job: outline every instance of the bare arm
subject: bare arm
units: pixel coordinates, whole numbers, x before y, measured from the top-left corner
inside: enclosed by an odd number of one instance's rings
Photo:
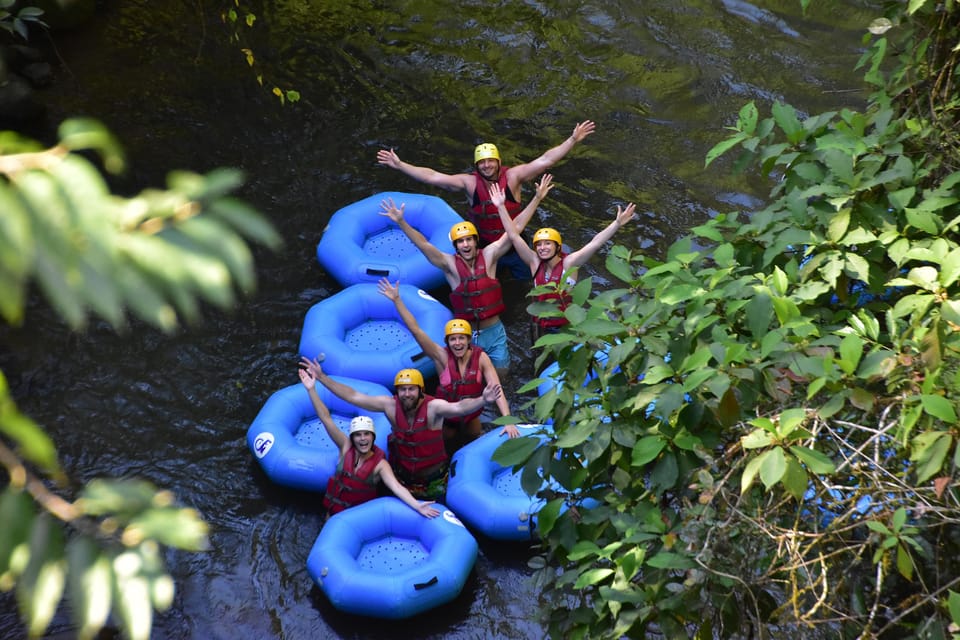
[[[378,163],[387,167],[398,170],[410,177],[420,182],[452,191],[461,190],[469,191],[473,181],[473,177],[467,174],[457,174],[453,175],[442,173],[430,168],[412,165],[401,160],[392,148],[388,150],[379,150],[377,154]]]
[[[491,383],[488,381],[482,395],[474,398],[465,398],[453,403],[437,398],[428,405],[428,424],[430,429],[438,429],[442,426],[443,418],[464,416],[480,409],[486,404],[497,400],[502,392],[500,385]]]
[[[538,184],[533,198],[527,206],[515,219],[511,220],[505,206],[506,195],[497,185],[491,185],[490,192],[491,202],[497,207],[501,222],[512,245],[518,254],[534,274],[539,265],[539,258],[536,252],[525,241],[520,234],[529,222],[539,205],[553,187],[551,174],[544,174]],[[506,253],[505,249],[497,256],[499,257]]]
[[[479,362],[480,369],[484,379],[489,384],[500,385],[500,380],[495,367],[487,354],[483,353],[480,357]],[[505,394],[501,394],[496,400],[496,404],[502,417],[510,415],[510,406]],[[515,425],[507,425],[500,433],[506,433],[511,438],[519,436],[519,431]]]
[[[397,479],[386,459],[377,464],[376,470],[379,474],[384,484],[402,501],[425,517],[432,518],[439,515],[439,511],[431,506],[435,503],[432,501],[420,502]]]
[[[452,262],[452,255],[444,253],[432,245],[419,230],[412,227],[403,217],[404,206],[403,202],[398,209],[392,199],[381,201],[381,214],[389,218],[398,225],[403,232],[424,255],[430,263],[448,274],[454,269]]]
[[[438,372],[443,371],[447,364],[447,352],[442,346],[433,341],[419,325],[416,320],[403,301],[399,291],[399,280],[396,285],[391,285],[387,278],[382,278],[378,283],[378,291],[393,302],[402,320],[424,353],[433,360]]]
[[[535,176],[545,171],[562,159],[575,145],[594,132],[596,124],[588,119],[576,124],[571,135],[560,144],[548,150],[538,158],[528,163],[511,167],[510,172],[518,184],[531,180]]]
[[[634,217],[635,207],[635,203],[631,203],[625,208],[621,208],[618,204],[616,218],[604,229],[598,233],[582,248],[568,255],[564,260],[563,270],[566,271],[582,264],[589,260],[603,244],[610,240],[616,231],[618,230]]]
[[[347,436],[337,426],[334,422],[328,408],[323,402],[315,388],[316,380],[309,369],[301,367],[298,371],[300,379],[304,387],[306,388],[314,408],[329,437],[333,440],[338,450],[343,450],[349,441]]]
[[[316,381],[323,385],[335,395],[346,402],[369,411],[381,411],[388,415],[394,409],[394,400],[392,396],[372,396],[359,392],[347,385],[333,379],[324,372],[317,359],[311,360],[302,356],[300,365],[302,369],[306,369]]]

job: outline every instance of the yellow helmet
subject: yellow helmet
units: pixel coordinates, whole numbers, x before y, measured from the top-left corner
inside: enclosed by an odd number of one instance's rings
[[[533,243],[543,240],[549,240],[555,242],[558,246],[562,246],[561,236],[558,231],[552,228],[541,228],[535,232],[533,239]]]
[[[449,235],[451,242],[455,244],[459,239],[473,235],[475,236],[479,236],[478,232],[474,224],[468,221],[464,221],[456,224],[451,228]]]
[[[452,335],[465,335],[469,337],[472,336],[472,329],[470,324],[468,321],[460,319],[452,319],[445,324],[445,340]]]
[[[422,374],[419,370],[407,368],[399,371],[396,375],[394,385],[396,387],[403,385],[414,385],[419,386],[422,390],[424,387],[424,380]]]
[[[369,416],[361,415],[353,418],[350,423],[349,428],[349,433],[351,436],[355,433],[362,431],[367,431],[375,434],[375,426],[373,420]]]
[[[497,148],[494,144],[488,143],[483,143],[476,146],[474,156],[474,165],[483,159],[496,159],[499,163],[501,159]]]

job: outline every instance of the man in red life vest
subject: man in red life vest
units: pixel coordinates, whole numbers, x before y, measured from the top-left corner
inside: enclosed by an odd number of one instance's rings
[[[551,228],[541,228],[534,234],[533,249],[528,246],[510,219],[505,206],[505,194],[495,185],[491,190],[491,196],[505,225],[506,232],[519,256],[527,265],[534,278],[534,286],[549,286],[554,290],[537,295],[538,301],[556,301],[562,312],[569,303],[569,297],[563,289],[563,285],[573,285],[576,281],[574,269],[589,260],[617,231],[635,216],[635,203],[630,203],[624,209],[618,205],[615,219],[580,249],[569,254],[562,253],[562,241],[559,232]],[[567,323],[566,317],[553,317],[539,316],[534,318],[538,336],[546,332],[554,332]]]
[[[438,373],[439,382],[435,396],[453,402],[463,398],[480,396],[487,383],[500,385],[500,379],[490,358],[482,348],[472,342],[473,331],[468,321],[460,319],[451,320],[445,324],[444,346],[434,342],[420,326],[400,296],[399,282],[393,286],[386,277],[378,282],[379,292],[393,302],[401,318],[424,353],[432,359]],[[472,440],[484,433],[480,418],[481,410],[471,414],[455,418],[448,418],[445,423],[444,434],[448,442],[459,435]],[[502,417],[510,415],[508,399],[502,393],[496,403]],[[514,425],[509,425],[501,432],[516,438],[520,433]]]
[[[392,200],[381,202],[382,214],[393,220],[433,265],[442,270],[451,289],[450,301],[455,317],[470,322],[477,331],[475,342],[488,354],[500,376],[505,376],[510,362],[506,331],[499,315],[505,311],[500,283],[496,277],[497,263],[511,245],[507,234],[481,249],[476,227],[470,222],[457,223],[451,228],[450,237],[455,249],[455,254],[446,253],[430,244],[423,234],[408,224],[403,217],[404,204],[397,206]],[[537,186],[535,196],[512,224],[521,231],[531,218],[536,208],[552,187],[552,175],[544,174]]]
[[[316,412],[328,435],[337,447],[339,454],[336,471],[328,481],[323,501],[323,505],[329,515],[333,515],[347,508],[361,504],[377,497],[378,482],[382,481],[398,498],[425,517],[432,518],[440,514],[432,505],[432,501],[420,502],[398,481],[386,459],[385,453],[375,444],[375,428],[372,418],[362,415],[354,417],[350,422],[349,437],[335,424],[328,409],[316,391],[316,379],[308,368],[300,368],[299,373],[302,384],[306,388]]]
[[[300,365],[316,380],[341,399],[362,409],[384,413],[393,426],[388,441],[391,466],[397,478],[418,498],[439,500],[445,496],[449,459],[445,447],[442,431],[444,419],[469,414],[496,400],[502,393],[499,385],[487,384],[481,396],[452,402],[426,395],[422,375],[417,369],[401,369],[395,377],[395,396],[370,396],[325,375],[318,360],[303,357]]]
[[[506,206],[511,218],[517,218],[521,210],[522,194],[522,184],[531,180],[557,163],[579,142],[595,131],[595,123],[588,120],[576,124],[571,135],[560,144],[550,149],[533,161],[511,167],[502,166],[499,150],[492,143],[482,143],[474,149],[474,171],[470,173],[446,174],[430,168],[412,165],[402,161],[393,149],[378,151],[377,157],[380,164],[399,170],[418,181],[451,191],[462,191],[466,194],[469,205],[470,218],[477,228],[481,247],[488,245],[502,236],[504,231],[496,206],[492,204],[489,195],[490,186],[497,185],[506,195]],[[525,267],[511,251],[502,263],[510,268],[513,277],[525,279],[528,275]]]

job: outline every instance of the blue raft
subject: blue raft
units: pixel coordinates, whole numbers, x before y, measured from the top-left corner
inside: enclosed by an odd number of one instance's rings
[[[329,477],[334,473],[339,453],[317,417],[306,389],[300,384],[280,389],[269,397],[247,430],[247,445],[268,477],[277,484],[293,488],[321,492],[325,490]],[[329,408],[333,419],[344,432],[348,434],[349,420],[358,415],[368,415],[373,419],[376,431],[376,444],[386,451],[391,425],[382,412],[370,413],[359,409],[339,399],[318,383],[317,391],[323,401]],[[344,377],[331,376],[336,380],[370,395],[390,395],[389,391],[382,386],[371,382]]]
[[[338,513],[327,521],[311,549],[306,565],[309,575],[337,609],[349,613],[379,618],[398,619],[410,617],[451,601],[460,593],[476,560],[478,549],[477,541],[450,510],[440,504],[434,505],[442,514],[432,519],[425,518],[395,497],[382,497]]]
[[[397,226],[387,217],[381,214],[381,202],[392,198],[397,207],[405,203],[404,219],[414,228],[420,231],[433,246],[445,247],[450,245],[449,232],[452,226],[464,220],[443,200],[435,196],[397,192],[382,192],[346,206],[333,214],[317,247],[317,257],[321,266],[343,286],[366,282],[375,282],[384,277],[431,290],[446,284],[443,272],[429,263],[425,257]]]
[[[421,349],[397,313],[394,303],[379,293],[376,283],[362,283],[353,285],[311,307],[305,317],[299,348],[300,355],[313,359],[323,353],[322,366],[326,372],[367,380],[392,388],[395,375],[402,368],[416,368],[427,378],[436,374],[434,363]],[[425,292],[411,285],[400,284],[400,296],[423,330],[436,342],[443,344],[445,324],[454,316],[449,309]]]

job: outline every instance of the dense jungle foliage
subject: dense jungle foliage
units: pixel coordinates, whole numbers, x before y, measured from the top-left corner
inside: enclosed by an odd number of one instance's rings
[[[544,552],[538,578],[552,635],[557,638],[740,637],[960,638],[960,511],[958,507],[960,349],[960,162],[957,61],[960,32],[957,3],[930,0],[891,3],[865,36],[864,79],[875,89],[867,109],[801,116],[789,104],[744,105],[728,137],[708,153],[707,164],[737,153],[735,169],[758,172],[772,181],[768,203],[762,209],[721,214],[673,245],[664,261],[615,246],[605,265],[623,284],[591,298],[589,281],[574,286],[567,331],[540,339],[541,359],[554,356],[561,365],[554,390],[533,401],[538,419],[554,419],[555,435],[547,446],[512,440],[496,454],[504,464],[524,465],[525,487],[533,493],[541,484],[541,469],[575,493],[554,496],[538,517]],[[561,505],[590,498],[600,505],[563,511]]]

